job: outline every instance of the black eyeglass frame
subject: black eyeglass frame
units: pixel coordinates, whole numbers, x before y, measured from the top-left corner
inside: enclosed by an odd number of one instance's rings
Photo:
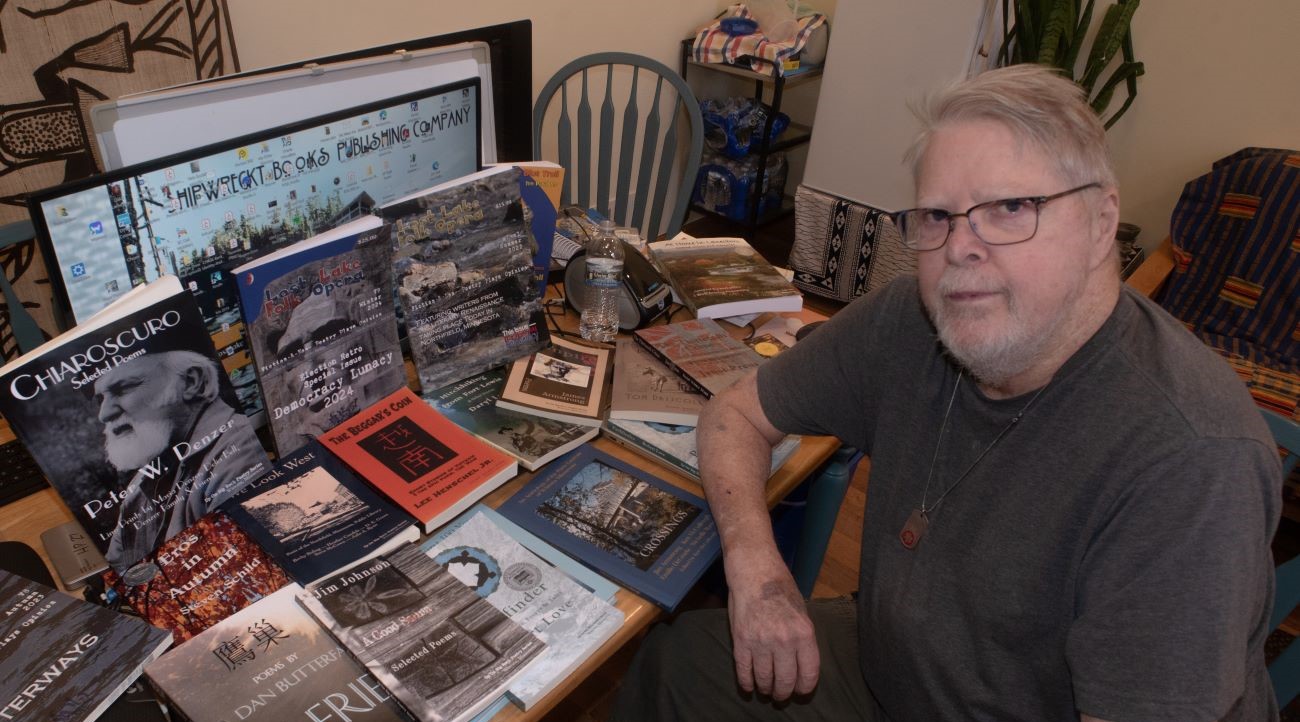
[[[972,230],[981,241],[988,245],[1003,246],[1014,245],[1032,240],[1036,236],[1042,206],[1051,201],[1089,189],[1102,187],[1101,182],[1092,182],[1051,195],[1003,198],[984,202],[972,206],[962,213],[952,213],[940,208],[921,207],[897,211],[888,214],[898,230],[905,246],[918,251],[927,251],[938,250],[944,247],[954,231],[957,219],[963,217],[969,218],[971,213],[983,208],[995,206],[999,204],[1017,201],[1031,204],[1035,210],[1035,225],[1033,231],[1025,238],[1017,241],[1003,242],[992,242],[985,240],[976,227],[971,223]],[[934,211],[947,214],[948,230],[942,242],[931,248],[921,248],[909,243],[907,239],[906,225],[903,219],[905,215],[918,211]]]

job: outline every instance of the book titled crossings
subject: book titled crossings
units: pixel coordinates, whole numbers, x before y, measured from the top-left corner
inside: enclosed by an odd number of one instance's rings
[[[704,500],[652,474],[587,445],[553,463],[498,508],[498,512],[591,567],[671,611],[720,553],[718,530]]]

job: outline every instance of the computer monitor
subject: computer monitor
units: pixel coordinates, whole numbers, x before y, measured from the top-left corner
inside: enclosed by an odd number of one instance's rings
[[[85,320],[131,288],[170,273],[177,274],[197,297],[217,349],[250,415],[261,410],[253,369],[243,339],[237,287],[228,270],[249,260],[342,223],[388,201],[478,170],[482,164],[480,82],[476,77],[426,90],[370,103],[95,176],[32,194],[28,205],[51,279],[56,303],[68,327]]]

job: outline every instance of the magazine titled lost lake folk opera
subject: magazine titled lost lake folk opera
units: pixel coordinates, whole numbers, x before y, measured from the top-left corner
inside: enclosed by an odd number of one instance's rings
[[[133,290],[84,323],[0,369],[0,411],[112,568],[122,572],[267,471],[270,462],[217,358],[195,301],[172,275]]]
[[[293,583],[225,619],[144,668],[150,683],[191,722],[226,722],[232,720],[270,722],[345,720],[356,722],[409,722],[399,704],[295,599],[303,587]]]
[[[390,229],[374,216],[367,216],[235,268],[248,339],[278,453],[286,455],[406,383],[393,299]]]
[[[671,612],[721,551],[717,528],[704,500],[652,474],[587,445],[553,463],[498,508],[500,513],[553,545]]]
[[[298,599],[417,718],[457,722],[468,719],[498,699],[544,650],[546,644],[507,617],[412,544],[356,565],[306,587]]]
[[[514,360],[545,346],[549,338],[541,299],[534,281],[532,249],[519,189],[519,169],[500,167],[476,173],[393,202],[381,209],[384,217],[392,222],[395,239],[394,273],[414,363],[423,389],[429,390]]]

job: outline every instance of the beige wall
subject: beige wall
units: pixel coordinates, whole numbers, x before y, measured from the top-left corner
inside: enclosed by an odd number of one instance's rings
[[[1294,0],[1252,0],[1232,3],[1219,0],[1157,0],[1143,3],[1135,17],[1133,29],[1136,56],[1146,64],[1146,75],[1139,80],[1139,93],[1131,109],[1108,133],[1120,180],[1123,219],[1142,226],[1141,242],[1149,248],[1167,236],[1169,216],[1186,182],[1208,171],[1211,162],[1245,146],[1300,148],[1300,82],[1294,77],[1300,66],[1300,4]]]
[[[451,2],[431,0],[228,0],[241,66],[249,69],[526,18],[533,21],[533,84],[535,94],[559,67],[576,57],[593,52],[618,50],[643,54],[677,68],[679,43],[728,4],[723,0],[654,0],[641,2],[584,0],[487,0]]]

